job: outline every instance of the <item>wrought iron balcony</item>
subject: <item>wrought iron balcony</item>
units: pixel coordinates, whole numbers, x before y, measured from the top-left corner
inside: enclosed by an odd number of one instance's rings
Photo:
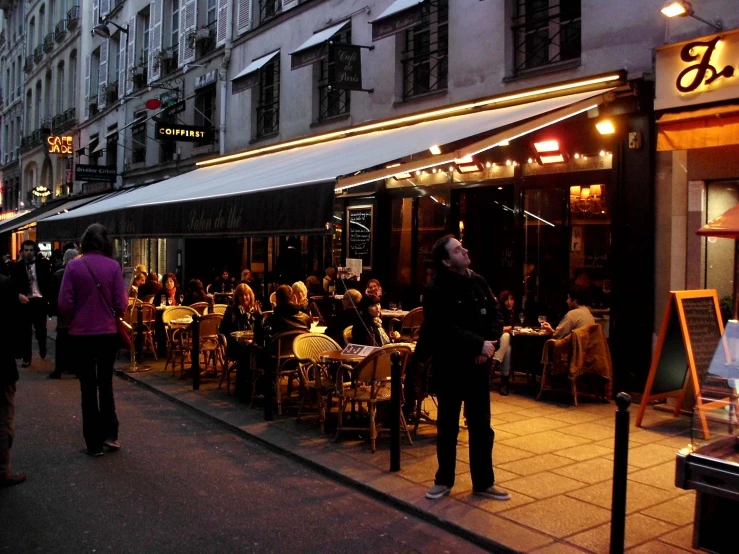
[[[46,35],[44,39],[43,46],[43,50],[48,53],[52,52],[54,48],[55,40],[55,33],[51,32]]]
[[[34,52],[34,59],[35,63],[38,63],[42,61],[43,57],[43,45],[39,45],[34,48],[33,54]]]
[[[118,90],[119,89],[118,84],[118,80],[108,84],[105,90],[106,100],[106,105],[111,105],[119,99]]]
[[[26,56],[25,61],[23,68],[24,72],[28,73],[32,70],[33,66],[33,58],[31,55],[27,55],[29,56]]]
[[[67,30],[72,31],[78,28],[80,24],[80,8],[78,4],[68,10],[67,15]]]
[[[57,42],[61,42],[67,34],[67,29],[68,23],[67,19],[62,19],[56,24],[55,29],[55,38]]]
[[[260,14],[259,23],[261,24],[278,15],[282,12],[282,4],[280,0],[260,0],[259,11],[260,9]]]
[[[56,133],[60,132],[64,124],[64,113],[57,115],[53,117],[52,122],[52,132]]]
[[[111,3],[111,12],[115,10],[125,2],[125,0],[113,0]]]

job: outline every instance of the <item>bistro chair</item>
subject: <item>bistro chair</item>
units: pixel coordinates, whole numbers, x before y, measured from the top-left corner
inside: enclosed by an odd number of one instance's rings
[[[352,332],[353,326],[348,326],[343,330],[343,334],[344,346],[346,346],[351,343],[352,339]]]
[[[312,401],[311,395],[315,395],[317,403],[321,433],[325,434],[325,422],[331,409],[331,398],[336,389],[336,384],[331,378],[326,365],[321,363],[320,357],[323,352],[342,349],[334,340],[325,335],[313,333],[306,333],[296,337],[293,342],[293,351],[298,364],[298,372],[302,393],[301,401],[297,416],[296,423],[300,421],[306,400]]]
[[[390,332],[399,331],[401,341],[412,342],[417,340],[424,320],[423,307],[419,307],[412,310],[405,316],[402,319],[394,318],[390,320]]]
[[[228,307],[228,305],[226,304],[214,304],[213,309],[213,313],[223,315]]]
[[[179,355],[181,362],[181,371],[184,372],[184,361],[188,353],[184,339],[186,333],[186,329],[173,329],[170,322],[174,319],[179,319],[184,317],[197,315],[197,311],[187,306],[176,306],[165,309],[162,315],[162,319],[167,337],[167,357],[163,371],[167,371],[168,364],[172,361],[172,374],[174,375],[176,363],[176,359]]]
[[[141,298],[140,297],[141,302],[146,303],[153,304],[153,301],[155,297],[155,295],[148,295]]]
[[[343,364],[338,367],[336,394],[339,402],[337,428],[335,439],[337,442],[342,430],[367,430],[362,427],[343,427],[343,413],[348,405],[353,402],[367,403],[370,422],[370,430],[371,452],[375,454],[378,432],[376,422],[377,403],[389,403],[391,399],[391,354],[396,351],[401,353],[401,378],[405,370],[406,365],[411,355],[411,350],[408,346],[396,345],[386,345],[380,350],[369,355],[353,368]],[[405,432],[410,444],[413,444],[412,439],[404,416],[401,410],[400,419],[401,430]],[[343,385],[345,374],[351,375],[351,386],[346,389]]]
[[[200,317],[199,321],[200,339],[200,353],[203,357],[204,363],[204,368],[207,372],[210,360],[213,364],[213,369],[217,374],[217,367],[219,362],[223,368],[225,365],[225,358],[222,354],[221,345],[219,338],[219,329],[222,318],[222,314],[208,314]]]
[[[207,311],[209,305],[208,302],[197,302],[192,304],[191,303],[190,307],[197,311],[199,315],[203,316]]]
[[[143,328],[142,333],[144,340],[143,342],[144,348],[149,348],[155,359],[158,360],[154,338],[155,333],[156,309],[152,304],[143,302],[139,304],[142,310],[142,318]],[[134,339],[137,331],[137,319],[138,317],[136,309],[132,314],[132,324]]]
[[[272,338],[268,347],[268,354],[269,358],[265,363],[272,363],[275,369],[274,376],[276,381],[272,384],[264,384],[268,386],[274,385],[277,402],[278,414],[282,416],[282,409],[283,399],[280,384],[280,382],[283,377],[287,379],[287,389],[286,394],[289,398],[292,388],[292,381],[297,375],[297,360],[293,351],[293,342],[297,336],[307,333],[307,331],[297,330],[277,334]],[[257,389],[257,382],[264,374],[264,368],[255,367],[253,370],[252,381],[252,401],[251,406],[253,407]]]

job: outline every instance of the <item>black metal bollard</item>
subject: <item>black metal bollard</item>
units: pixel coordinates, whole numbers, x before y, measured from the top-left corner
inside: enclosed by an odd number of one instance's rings
[[[192,322],[190,326],[192,347],[191,354],[191,362],[192,360],[191,368],[193,380],[193,390],[199,390],[200,384],[200,363],[199,359],[200,353],[200,333],[199,324],[200,318],[199,314],[194,314],[192,317]]]
[[[264,390],[264,417],[265,421],[273,421],[273,383],[275,373],[271,356],[269,351],[271,340],[271,327],[263,327],[264,340],[263,347],[265,368],[264,366],[264,380],[263,384]],[[278,382],[275,386],[279,386]]]
[[[613,486],[612,495],[612,512],[610,546],[610,554],[622,554],[624,550],[626,506],[627,484],[627,471],[630,415],[629,408],[631,404],[631,397],[622,391],[616,398],[616,403],[618,407],[616,414],[614,454]]]
[[[137,363],[141,363],[143,357],[144,337],[143,310],[143,305],[139,304],[137,307],[137,318],[135,340],[134,350]]]
[[[391,434],[390,457],[390,471],[395,472],[401,470],[400,451],[401,432],[400,427],[402,386],[401,381],[401,353],[396,351],[391,354],[392,367],[391,365],[391,397],[390,408]]]

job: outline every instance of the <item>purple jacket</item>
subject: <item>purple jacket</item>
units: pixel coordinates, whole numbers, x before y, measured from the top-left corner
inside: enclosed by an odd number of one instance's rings
[[[92,252],[69,262],[65,270],[59,294],[58,306],[60,314],[69,325],[69,335],[96,335],[117,333],[117,324],[101,292],[107,295],[107,299],[118,315],[124,314],[128,306],[128,298],[119,264],[114,260],[96,252]],[[93,278],[85,265],[87,264],[97,280],[102,286],[100,293]]]

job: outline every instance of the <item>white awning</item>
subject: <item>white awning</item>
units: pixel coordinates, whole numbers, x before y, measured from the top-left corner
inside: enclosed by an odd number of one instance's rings
[[[374,23],[380,20],[394,15],[400,12],[418,5],[423,3],[425,0],[396,0],[375,19],[369,23]]]
[[[352,174],[360,170],[384,165],[395,160],[426,151],[433,145],[442,146],[497,129],[526,121],[551,112],[550,123],[589,109],[601,103],[604,90],[575,94],[437,120],[330,141],[257,156],[233,162],[208,166],[80,208],[71,213],[59,215],[48,219],[52,221],[124,209],[235,196],[264,191],[335,181],[338,177]],[[518,134],[530,132],[527,128]]]
[[[290,53],[292,55],[324,43],[330,39],[348,24],[351,20],[347,20],[343,22],[323,30],[316,33],[294,51]]]
[[[260,69],[265,65],[271,61],[278,53],[279,55],[279,50],[278,50],[253,61],[243,70],[231,79],[232,82],[244,77]]]

